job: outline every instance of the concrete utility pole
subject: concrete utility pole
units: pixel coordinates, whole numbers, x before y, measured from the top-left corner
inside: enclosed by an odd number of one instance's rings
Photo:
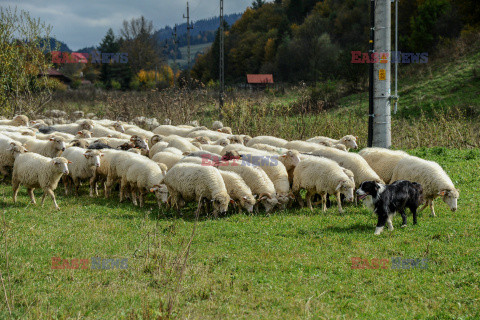
[[[391,59],[391,0],[376,0],[375,14],[374,50],[379,56],[379,63],[374,63],[374,75],[373,98],[374,105],[373,128],[373,134],[372,145],[375,147],[391,148],[391,112],[390,108],[391,88],[390,82],[391,78],[391,67],[390,63]]]
[[[190,23],[189,8],[189,4],[187,1],[187,16],[183,15],[184,16],[182,17],[187,19],[187,36],[188,56],[188,60],[187,69],[190,70],[191,57],[190,50],[190,30],[194,28],[193,27]]]
[[[223,0],[220,0],[220,17],[219,40],[220,44],[219,65],[219,80],[220,84],[219,103],[219,118],[221,119],[222,118],[222,114],[221,112],[223,108],[224,102],[224,25]]]

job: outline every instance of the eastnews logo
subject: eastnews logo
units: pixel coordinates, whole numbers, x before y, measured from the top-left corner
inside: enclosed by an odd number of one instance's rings
[[[389,267],[392,269],[424,269],[428,268],[428,259],[404,259],[400,257],[395,257],[390,259],[363,259],[359,257],[351,257],[351,269],[389,269]]]
[[[128,269],[128,259],[124,258],[119,259],[107,258],[98,258],[98,257],[90,259],[63,259],[59,257],[52,257],[51,264],[51,269],[98,269],[102,270],[117,269]]]
[[[420,53],[415,53],[396,51],[392,51],[391,53],[381,52],[368,53],[359,51],[351,51],[352,58],[351,63],[389,63],[387,62],[396,63],[401,63],[405,64],[414,63],[428,63],[428,52]]]
[[[74,52],[71,53],[58,51],[51,51],[52,59],[52,63],[58,63],[56,64],[65,63],[87,63],[90,56],[88,53],[84,53]],[[95,52],[91,54],[91,63],[128,63],[128,53],[109,53]]]

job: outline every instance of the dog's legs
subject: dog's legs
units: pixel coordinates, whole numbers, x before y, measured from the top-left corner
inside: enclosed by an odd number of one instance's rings
[[[434,202],[432,198],[431,200],[429,200],[430,207],[431,213],[431,214],[434,218],[436,215],[435,216],[434,206]]]
[[[402,219],[402,227],[406,227],[407,223],[407,218],[405,213],[405,209],[402,209],[400,212]]]
[[[387,214],[382,208],[378,208],[378,211],[380,212],[377,212],[378,216],[378,220],[377,224],[374,235],[380,235],[382,232],[386,223],[388,218],[389,218]]]
[[[393,214],[389,214],[388,213],[387,224],[389,231],[393,231],[394,229],[392,222],[392,219],[394,215]]]

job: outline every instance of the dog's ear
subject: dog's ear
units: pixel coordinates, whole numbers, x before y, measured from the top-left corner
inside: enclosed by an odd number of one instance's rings
[[[374,182],[376,192],[377,191],[380,189],[380,185],[376,182]]]

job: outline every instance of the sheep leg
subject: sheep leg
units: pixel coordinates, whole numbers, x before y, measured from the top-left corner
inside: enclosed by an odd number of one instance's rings
[[[144,200],[145,192],[141,190],[139,190],[139,195],[140,205],[141,209],[144,205]]]
[[[35,197],[33,192],[34,190],[34,188],[30,188],[28,189],[27,190],[29,195],[32,203],[35,204],[36,204],[36,202]]]
[[[17,196],[19,189],[20,183],[18,181],[14,180],[12,181],[13,191],[13,202],[16,203],[17,197]]]
[[[120,202],[123,202],[124,198],[125,191],[126,187],[126,181],[127,180],[123,179],[122,178],[120,188],[120,192],[119,196],[120,198]]]
[[[73,178],[73,182],[75,189],[75,195],[78,196],[79,186],[80,186],[80,182],[78,178]]]
[[[114,180],[110,175],[106,177],[108,178],[107,179],[105,183],[105,198],[107,198],[109,197],[111,193],[111,189],[114,182]]]
[[[309,191],[307,191],[306,198],[307,206],[312,212],[313,210],[311,199],[314,194]]]
[[[94,190],[96,193],[96,195],[98,195],[98,191],[96,182],[95,177],[91,177],[93,178],[90,178],[89,182],[90,186],[90,197],[94,197]]]
[[[321,196],[322,198],[323,212],[326,212],[327,210],[327,194],[325,193],[324,192]]]
[[[341,200],[341,196],[340,192],[337,192],[336,195],[337,201],[339,212],[341,215],[344,212],[342,206]]]
[[[431,200],[429,200],[429,204],[431,212],[431,214],[434,218],[436,215],[434,209],[434,203],[433,199]]]
[[[47,194],[49,194],[52,199],[53,202],[56,209],[59,210],[61,210],[60,209],[56,201],[55,195],[53,191],[49,188],[47,188],[44,192],[44,194],[42,198],[42,204],[41,202],[42,207],[44,205],[44,201]]]

